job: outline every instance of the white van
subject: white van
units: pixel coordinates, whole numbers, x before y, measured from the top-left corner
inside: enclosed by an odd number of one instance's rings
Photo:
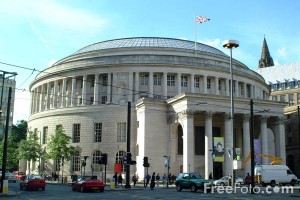
[[[255,166],[255,176],[258,177],[259,182],[264,186],[268,184],[269,184],[273,187],[277,184],[283,184],[281,185],[289,184],[293,186],[297,183],[297,178],[292,172],[286,165],[259,165]]]

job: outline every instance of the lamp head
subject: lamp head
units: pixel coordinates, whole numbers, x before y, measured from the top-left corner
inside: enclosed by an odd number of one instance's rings
[[[227,40],[223,41],[223,47],[226,48],[230,49],[235,48],[237,48],[239,45],[239,41],[235,40]]]

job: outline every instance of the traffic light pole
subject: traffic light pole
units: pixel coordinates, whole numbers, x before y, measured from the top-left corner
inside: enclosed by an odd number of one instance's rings
[[[130,135],[131,119],[131,102],[128,102],[128,106],[127,119],[127,152],[130,152]],[[130,183],[130,165],[128,162],[126,165],[126,183],[125,188],[129,189],[131,188]]]

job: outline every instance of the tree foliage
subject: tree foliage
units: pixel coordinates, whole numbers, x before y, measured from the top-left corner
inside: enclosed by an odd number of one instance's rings
[[[67,136],[65,133],[64,129],[61,127],[59,127],[56,131],[54,135],[51,135],[47,145],[47,158],[55,160],[60,160],[63,158],[66,160],[70,160],[72,156],[74,156],[76,151],[75,147],[74,147],[70,145],[71,139],[71,137]]]
[[[14,170],[18,169],[19,167],[19,162],[18,153],[19,153],[18,149],[19,143],[22,139],[26,139],[27,127],[27,122],[23,120],[16,125],[12,125],[12,132],[8,134],[7,147],[7,165],[6,163],[7,169]],[[2,138],[5,138],[1,136],[0,147],[0,163],[2,163],[3,155],[4,139]]]
[[[35,161],[39,158],[41,157],[42,148],[40,144],[39,143],[39,138],[36,134],[31,131],[29,131],[28,135],[27,140],[21,140],[19,144],[18,151],[18,157],[19,159],[23,159],[29,161]]]

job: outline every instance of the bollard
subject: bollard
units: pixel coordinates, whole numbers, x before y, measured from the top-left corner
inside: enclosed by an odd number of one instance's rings
[[[3,185],[2,194],[7,194],[8,192],[8,180],[3,180]]]

